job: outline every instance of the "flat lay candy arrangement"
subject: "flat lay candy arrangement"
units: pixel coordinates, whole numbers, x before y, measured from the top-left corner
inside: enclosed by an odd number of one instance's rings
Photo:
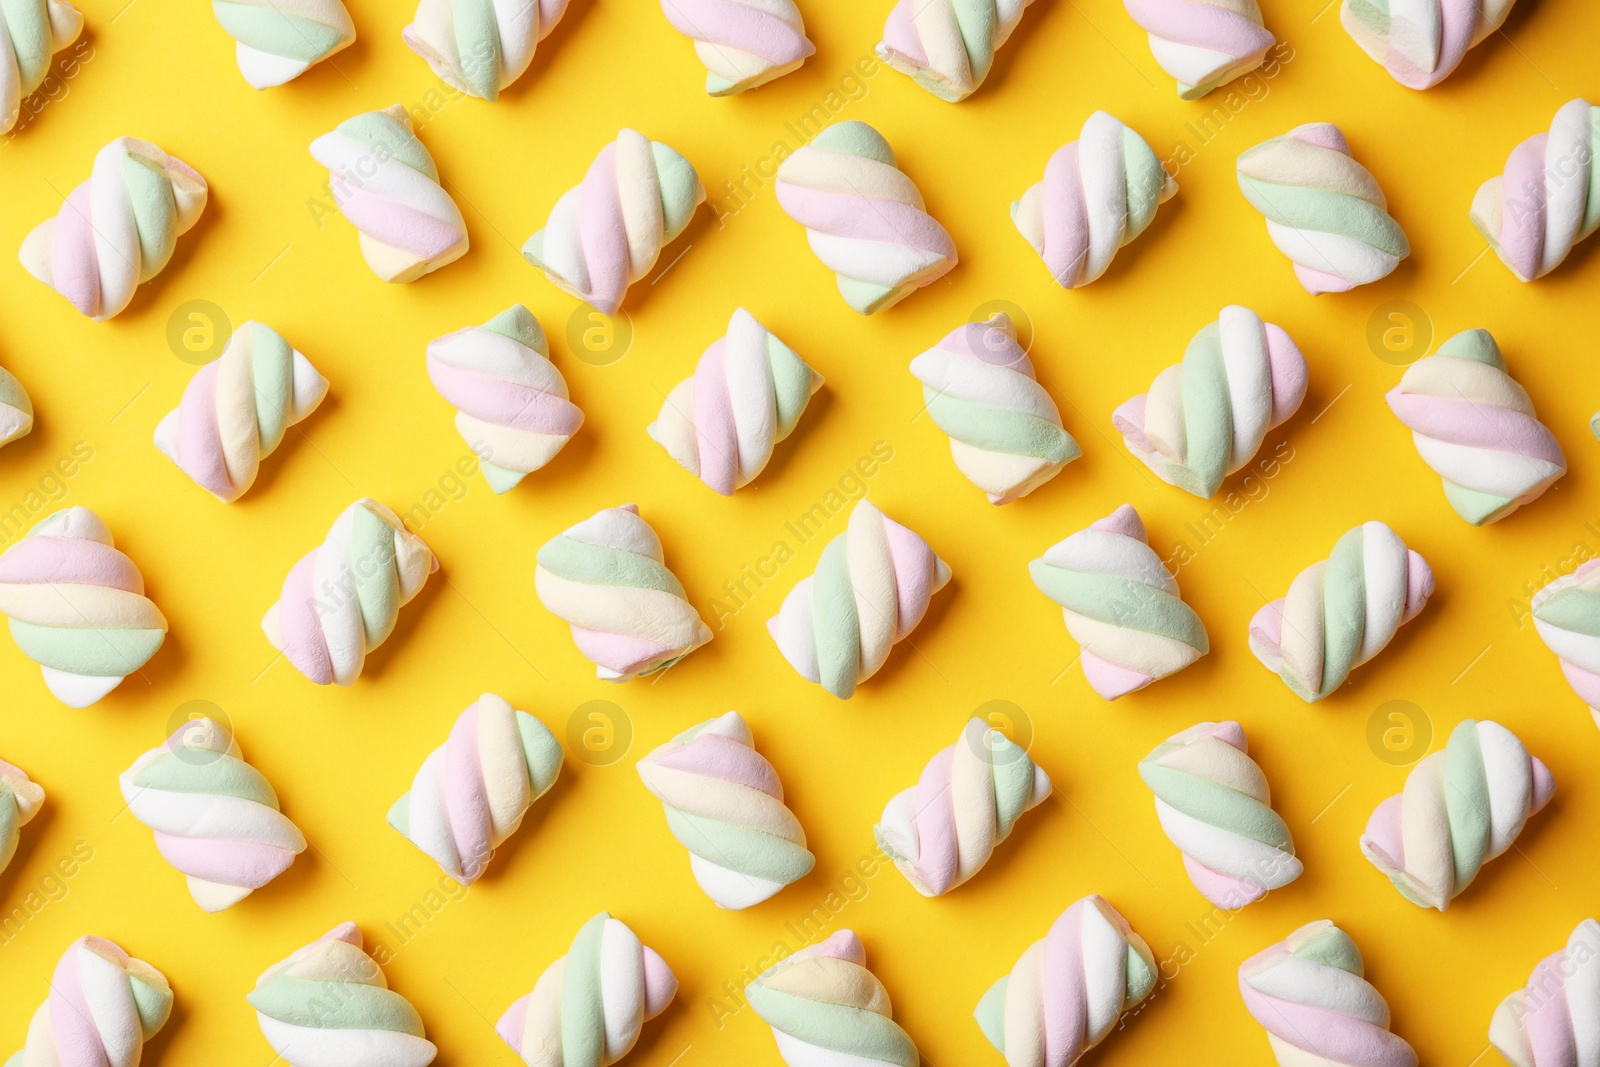
[[[784,0],[422,0],[410,11],[362,0],[14,0],[0,5],[0,238],[19,250],[0,302],[0,922],[0,1061],[11,1067],[261,1062],[303,1067],[784,1063],[797,1067],[1114,1063],[1600,1065],[1600,797],[1589,784],[1600,719],[1600,374],[1592,368],[1600,194],[1600,13],[1565,0],[1332,0],[1319,11],[1247,0],[890,0],[866,7]]]

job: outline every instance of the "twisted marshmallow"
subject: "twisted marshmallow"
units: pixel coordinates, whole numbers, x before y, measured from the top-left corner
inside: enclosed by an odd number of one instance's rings
[[[1150,47],[1159,66],[1177,80],[1180,99],[1196,100],[1218,87],[1259,67],[1268,51],[1275,43],[1275,36],[1264,28],[1258,0],[1123,0],[1130,17],[1148,34]]]
[[[1445,749],[1425,757],[1409,772],[1403,792],[1383,801],[1370,818],[1361,841],[1362,852],[1412,903],[1441,911],[1472,882],[1483,865],[1509,849],[1530,816],[1545,808],[1555,791],[1555,782],[1545,763],[1530,755],[1518,737],[1496,722],[1465,720],[1455,726]]]
[[[1063,428],[1057,406],[1040,383],[1008,315],[1001,313],[982,323],[967,323],[946,335],[936,346],[912,359],[911,372],[922,383],[926,408],[939,428],[948,435],[951,452],[959,470],[998,506],[1023,497],[1049,480],[1083,453],[1074,438]]]
[[[1281,327],[1265,322],[1251,309],[1230,305],[1222,309],[1217,322],[1206,325],[1191,339],[1181,362],[1158,373],[1148,393],[1134,397],[1117,408],[1112,419],[1130,451],[1163,480],[1205,499],[1215,495],[1225,478],[1250,464],[1269,432],[1288,420],[1300,407],[1307,389],[1308,365],[1298,348]]]
[[[155,446],[198,484],[226,504],[238,499],[254,484],[261,460],[278,448],[288,428],[306,419],[321,403],[328,391],[328,382],[305,357],[269,326],[251,321],[234,330],[220,358],[200,368],[185,389],[180,405],[162,418],[155,431]]]
[[[1557,655],[1565,678],[1576,693],[1589,707],[1596,723],[1600,727],[1600,560],[1589,560],[1570,574],[1559,577],[1533,595],[1531,609],[1536,630],[1548,648]]]
[[[1296,576],[1286,597],[1267,604],[1251,619],[1249,641],[1251,650],[1267,668],[1279,674],[1290,689],[1307,702],[1317,702],[1340,688],[1354,668],[1369,661],[1391,641],[1400,626],[1412,620],[1422,609],[1434,589],[1434,577],[1424,558],[1406,546],[1393,530],[1381,522],[1370,521],[1341,535],[1329,559],[1311,565]]]
[[[864,947],[855,933],[847,929],[802,949],[765,971],[745,988],[746,999],[759,1017],[771,1027],[782,1059],[791,1067],[919,1067],[919,1054],[909,1035],[894,1020],[887,990],[867,968]]]
[[[1409,242],[1397,222],[1387,214],[1387,200],[1372,174],[1354,159],[1342,132],[1333,123],[1306,123],[1243,152],[1237,162],[1237,181],[1248,202],[1265,217],[1269,236],[1282,253],[1292,261],[1297,278],[1309,293],[1343,292],[1388,276],[1410,252]]]
[[[940,99],[955,103],[965,99],[980,87],[992,68],[995,55],[1014,32],[1031,0],[896,0],[875,50],[880,59]]]
[[[939,751],[925,766],[917,785],[891,798],[874,833],[880,847],[917,891],[927,897],[941,896],[969,880],[987,863],[995,847],[1008,837],[1021,815],[1042,803],[1053,791],[1049,776],[1032,762],[1025,750],[977,717],[966,723],[957,742]]]
[[[537,595],[546,608],[569,624],[580,653],[596,664],[596,677],[618,683],[668,668],[711,639],[712,633],[689,602],[685,590],[665,564],[662,545],[655,531],[639,514],[636,504],[604,509],[549,541],[538,550],[535,577]]]
[[[1042,558],[1029,562],[1029,573],[1038,589],[1061,607],[1067,631],[1081,647],[1080,657],[1088,684],[1104,699],[1114,700],[1184,669],[1210,650],[1206,631],[1197,614],[1182,601],[1177,584],[1158,554],[1149,547],[1146,531],[1135,509],[1124,504],[1111,514],[1049,548]]]
[[[118,780],[132,816],[153,830],[157,846],[165,860],[184,874],[189,891],[204,911],[214,913],[230,907],[285,872],[307,845],[300,831],[281,812],[277,795],[263,775],[246,763],[231,730],[212,718],[202,718],[185,723],[164,744],[143,754]]]
[[[170,261],[178,238],[195,224],[207,203],[207,182],[191,167],[146,141],[122,136],[101,149],[96,155],[90,178],[73,189],[56,216],[39,224],[26,237],[18,255],[27,272],[65,297],[79,312],[97,321],[105,321],[127,308],[137,286],[154,278]]]
[[[715,97],[734,95],[764,84],[797,70],[816,49],[807,37],[800,11],[792,0],[661,0],[662,9],[674,29],[693,40],[697,57],[707,69],[706,92]]]
[[[360,675],[367,654],[384,642],[393,631],[400,609],[416,595],[439,564],[429,549],[386,505],[362,497],[337,517],[322,545],[303,556],[286,577],[278,600],[269,609],[261,623],[269,641],[305,676],[317,684],[351,685]]]
[[[565,379],[549,359],[549,348],[544,332],[527,308],[518,303],[479,326],[467,327],[429,342],[426,354],[427,373],[438,392],[458,410],[454,421],[459,434],[479,457],[479,464],[492,490],[498,494],[511,490],[527,475],[548,464],[583,424],[584,414],[570,399]]]
[[[139,1067],[143,1046],[168,1022],[174,997],[166,977],[147,962],[131,957],[113,942],[97,937],[84,937],[72,943],[60,959],[51,978],[49,997],[32,1016],[24,1048],[8,1060],[8,1067]]]
[[[725,497],[749,483],[764,469],[776,445],[792,433],[811,398],[823,384],[822,377],[742,307],[734,311],[725,336],[714,341],[701,356],[693,375],[673,388],[647,432],[684,468]]]
[[[647,754],[636,767],[647,789],[662,802],[672,835],[690,852],[690,866],[697,882],[719,907],[738,910],[760,903],[811,872],[815,859],[807,849],[805,832],[784,802],[783,787],[770,763],[754,749],[749,727],[736,710],[701,723]]]
[[[341,0],[212,0],[214,14],[226,32],[236,40],[236,62],[247,83],[259,90],[286,84],[314,65],[351,45],[357,36],[354,25]]]
[[[1177,193],[1177,185],[1147,142],[1136,132],[1106,112],[1096,111],[1086,121],[1078,139],[1055,151],[1047,162],[1043,179],[1027,189],[1009,210],[1015,227],[1043,261],[1058,285],[1069,290],[1092,283],[1104,274],[1118,250],[1136,239],[1151,223],[1159,206]]]
[[[1532,281],[1554,270],[1577,244],[1600,229],[1600,168],[1595,160],[1600,151],[1600,109],[1581,98],[1569,101],[1556,112],[1549,131],[1527,139],[1512,149],[1503,174],[1486,180],[1476,192],[1470,211],[1470,219],[1520,281]]]
[[[831,125],[806,144],[784,158],[778,169],[775,189],[781,208],[806,229],[810,249],[835,275],[840,294],[853,309],[865,315],[884,310],[948,273],[958,261],[951,235],[927,213],[918,187],[899,169],[890,144],[872,126],[853,120]]]
[[[1384,66],[1395,80],[1410,88],[1421,90],[1437,85],[1456,69],[1467,51],[1498,30],[1507,18],[1515,0],[1343,0],[1340,15],[1345,30],[1372,59]]]
[[[65,0],[24,0],[0,7],[0,134],[8,133],[19,120],[22,102],[40,87],[50,70],[54,54],[64,49],[80,36],[84,22],[83,14]]]
[[[33,426],[34,416],[30,398],[21,384],[9,371],[0,367],[0,448],[30,433]]]
[[[651,271],[664,247],[681,234],[707,194],[692,164],[672,148],[630,129],[622,129],[614,142],[603,147],[580,184],[563,195],[552,209],[544,228],[532,235],[522,248],[522,255],[560,289],[608,316],[617,312],[629,287]]]
[[[1389,1030],[1390,1014],[1383,996],[1365,979],[1362,957],[1352,938],[1328,920],[1318,920],[1298,928],[1289,937],[1246,960],[1239,968],[1239,987],[1249,1013],[1267,1030],[1269,1043],[1281,1067],[1300,1067],[1311,1064],[1358,1065],[1362,1067],[1417,1067],[1417,1055],[1406,1041]]]
[[[267,970],[246,999],[255,1012],[264,1037],[290,1067],[425,1067],[436,1057],[436,1047],[426,1039],[422,1020],[407,998],[391,990],[377,962],[364,951],[362,934],[355,924],[347,921]]]
[[[0,759],[0,872],[4,871],[14,857],[19,844],[21,827],[31,821],[43,803],[45,791],[37,784],[32,782],[23,770]]]
[[[643,1024],[661,1013],[672,1001],[679,986],[675,975],[656,952],[643,944],[628,926],[603,911],[584,924],[567,953],[548,966],[538,978],[532,992],[515,1001],[497,1023],[496,1031],[529,1067],[608,1067],[628,1054],[638,1041]]]
[[[1446,340],[1435,355],[1410,364],[1397,387],[1386,396],[1391,409],[1410,430],[1424,461],[1442,476],[1446,497],[1456,512],[1475,527],[1496,521],[1537,498],[1567,472],[1564,455],[1553,435],[1538,419],[1526,391],[1509,375],[1498,347],[1488,330],[1472,329]]]
[[[330,189],[339,209],[358,231],[360,249],[369,267],[385,282],[408,283],[461,258],[468,250],[469,238],[461,212],[445,188],[431,155],[413,132],[410,113],[399,103],[390,107],[352,117],[313,141],[309,149],[314,159],[330,171]]]
[[[74,709],[90,706],[115,688],[127,675],[140,670],[163,644],[167,626],[164,616],[144,594],[143,576],[130,558],[115,548],[111,531],[95,513],[84,507],[71,507],[52,514],[0,556],[0,614],[8,615],[11,633],[23,653],[40,665],[44,683],[57,698]]]
[[[420,0],[412,23],[401,31],[405,43],[428,63],[433,72],[453,87],[476,98],[493,101],[528,70],[538,45],[553,31],[566,12],[569,0]]]
[[[400,797],[388,812],[388,823],[441,866],[445,873],[461,885],[471,885],[484,873],[496,849],[518,830],[528,809],[554,785],[564,760],[561,745],[545,725],[495,694],[484,693],[457,718],[445,744],[431,751],[414,778],[410,791]]]
[[[1564,948],[1538,962],[1525,988],[1508,995],[1496,1009],[1489,1030],[1490,1043],[1514,1067],[1596,1067],[1600,1062],[1600,923],[1586,918],[1573,930]]]
[[[874,675],[884,664],[893,645],[909,636],[925,615],[932,596],[950,581],[950,569],[917,533],[885,516],[877,507],[863,498],[852,510],[846,532],[832,539],[824,548],[815,572],[795,585],[766,626],[783,655],[803,677],[822,686],[841,700],[852,696],[858,684]]]

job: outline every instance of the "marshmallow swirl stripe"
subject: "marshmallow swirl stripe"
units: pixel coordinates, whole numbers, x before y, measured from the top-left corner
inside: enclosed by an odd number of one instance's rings
[[[1264,28],[1258,0],[1123,0],[1130,17],[1148,34],[1151,50],[1159,65],[1177,80],[1180,99],[1196,100],[1218,87],[1260,66],[1268,50],[1275,44],[1275,36]]]
[[[816,49],[805,33],[802,16],[793,0],[661,0],[662,9],[674,29],[693,40],[696,55],[707,70],[705,92],[714,97],[733,95],[764,84],[796,70]]]
[[[44,790],[31,780],[23,770],[0,759],[0,873],[3,873],[14,857],[18,848],[21,828],[34,818],[44,801]]]
[[[9,0],[0,6],[0,135],[10,132],[19,121],[22,102],[40,88],[50,71],[54,54],[63,50],[80,36],[85,22],[82,13],[65,0]]]
[[[1571,574],[1559,577],[1534,594],[1530,605],[1536,629],[1546,646],[1557,655],[1565,678],[1577,695],[1589,706],[1596,724],[1600,727],[1600,560],[1589,560]]]
[[[1424,90],[1440,83],[1456,69],[1467,51],[1501,28],[1516,0],[1342,0],[1340,20],[1350,37],[1375,61],[1383,65],[1395,80],[1411,89]]]
[[[0,447],[13,442],[30,433],[34,423],[34,415],[31,400],[20,382],[6,369],[0,367]]]
[[[357,36],[354,25],[341,0],[212,0],[213,12],[225,31],[236,40],[236,62],[247,83],[258,90],[285,84],[319,62],[351,45]]]
[[[1537,963],[1525,987],[1507,996],[1494,1012],[1488,1033],[1491,1044],[1514,1067],[1593,1067],[1600,1062],[1600,924],[1590,917],[1577,924],[1563,948]]]
[[[61,957],[52,975],[48,998],[37,1010],[30,1021],[25,1046],[7,1061],[7,1067],[139,1067],[143,1048],[168,1022],[175,997],[165,976],[145,961],[133,958],[111,941],[97,937],[84,937],[72,943]]]
[[[538,45],[553,31],[568,9],[568,0],[420,0],[412,23],[401,31],[404,42],[427,62],[432,71],[450,85],[474,97],[490,101],[498,100],[499,93],[520,78],[532,63]]]
[[[995,55],[1014,32],[1031,0],[896,0],[875,50],[878,57],[894,69],[912,78],[922,89],[947,102],[960,102],[980,88],[992,67]]]

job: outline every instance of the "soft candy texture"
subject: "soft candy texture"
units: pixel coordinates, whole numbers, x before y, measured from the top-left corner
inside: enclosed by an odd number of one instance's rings
[[[1354,668],[1370,660],[1390,642],[1400,626],[1412,620],[1422,609],[1434,589],[1434,577],[1425,560],[1384,523],[1372,520],[1341,535],[1330,557],[1312,565],[1296,576],[1286,597],[1265,605],[1250,621],[1249,647],[1263,664],[1280,675],[1290,689],[1307,702],[1319,701],[1339,688]]]
[[[1581,921],[1573,931],[1564,947],[1537,963],[1525,987],[1507,996],[1494,1012],[1489,1030],[1489,1040],[1502,1057],[1515,1067],[1596,1067],[1600,1062],[1600,924],[1591,918]]]
[[[1136,132],[1106,112],[1096,111],[1085,121],[1079,139],[1060,148],[1048,159],[1043,179],[1027,189],[1009,210],[1015,227],[1043,261],[1058,286],[1070,289],[1086,285],[1103,276],[1119,249],[1135,240],[1151,223],[1160,204],[1175,196],[1178,187],[1148,143]]]
[[[643,1024],[663,1012],[677,994],[678,980],[662,958],[622,922],[601,911],[581,928],[567,953],[543,970],[532,991],[512,1004],[496,1025],[497,1034],[531,1067],[607,1067],[626,1056],[638,1041]]]
[[[490,102],[527,71],[539,43],[551,33],[567,11],[569,0],[420,0],[412,23],[401,31],[405,43],[428,63],[433,72],[457,90]]]
[[[1600,229],[1600,130],[1600,109],[1581,98],[1569,101],[1556,112],[1549,131],[1527,139],[1512,149],[1503,174],[1487,179],[1474,196],[1469,217],[1513,274],[1526,283],[1553,271],[1577,244]]]
[[[798,582],[766,626],[784,656],[803,677],[820,685],[843,700],[882,667],[894,644],[908,637],[925,615],[932,596],[950,581],[950,569],[918,534],[891,519],[864,498],[852,510],[846,532],[832,539],[824,548],[815,572]]]
[[[918,892],[927,897],[941,896],[969,880],[987,863],[996,846],[1008,837],[1021,815],[1042,803],[1053,791],[1049,776],[1032,762],[1025,750],[977,717],[966,723],[957,742],[939,751],[923,769],[917,785],[892,797],[873,833],[881,849]]]
[[[1576,693],[1589,706],[1597,726],[1600,726],[1600,560],[1589,560],[1571,574],[1559,577],[1534,594],[1531,603],[1531,610],[1536,629],[1548,648],[1557,655],[1565,678]]]
[[[1352,938],[1328,920],[1318,920],[1301,927],[1284,940],[1247,959],[1239,968],[1239,986],[1248,1012],[1267,1030],[1269,1043],[1281,1067],[1312,1067],[1316,1065],[1359,1065],[1363,1067],[1417,1067],[1417,1055],[1406,1041],[1389,1030],[1390,1014],[1383,996],[1365,979],[1362,957]]]
[[[1387,400],[1392,410],[1410,430],[1424,461],[1442,476],[1446,498],[1459,515],[1475,527],[1497,521],[1540,496],[1567,471],[1564,454],[1551,432],[1539,421],[1526,391],[1509,375],[1498,347],[1487,329],[1471,329],[1451,337],[1431,356],[1411,364]]]
[[[802,949],[762,973],[744,989],[748,1003],[771,1028],[782,1060],[790,1067],[919,1067],[919,1054],[909,1035],[894,1021],[888,991],[867,968],[864,946],[853,931],[845,929]]]
[[[4,871],[14,857],[19,844],[21,828],[33,819],[44,801],[44,790],[31,780],[23,770],[0,759],[0,872]]]
[[[143,577],[131,559],[115,548],[111,531],[95,513],[84,507],[69,507],[39,522],[24,538],[0,555],[0,614],[8,615],[11,633],[23,653],[40,665],[45,684],[60,701],[74,708],[88,707],[114,689],[126,676],[140,670],[163,644],[167,628],[165,617],[145,595]]]
[[[63,50],[80,36],[84,23],[83,14],[65,0],[22,0],[0,6],[0,134],[8,133],[18,122],[22,102],[39,88],[49,73],[55,53]]]
[[[246,81],[257,90],[281,85],[355,42],[355,27],[341,0],[212,0],[213,11],[225,31],[236,40],[236,62]]]
[[[1045,937],[1029,946],[1006,977],[999,979],[980,1000],[975,1015],[982,1033],[1012,1067],[1070,1067],[1117,1028],[1121,1014],[1135,1007],[1154,991],[1159,974],[1151,949],[1121,914],[1099,895],[1089,895],[1072,904],[1056,920]]]
[[[1269,432],[1288,420],[1299,409],[1306,393],[1309,366],[1286,332],[1245,307],[1227,306],[1189,342],[1182,361],[1158,373],[1149,390],[1117,407],[1112,420],[1130,451],[1163,480],[1205,499],[1215,495],[1226,477],[1250,464]]]
[[[7,1067],[139,1067],[144,1046],[169,1021],[174,997],[166,977],[147,962],[131,957],[116,944],[98,937],[84,937],[72,943],[60,959],[51,978],[48,998],[32,1016],[24,1048],[7,1060]]]
[[[560,289],[608,316],[617,312],[629,287],[652,270],[663,248],[681,234],[707,194],[692,164],[671,147],[630,129],[622,129],[614,142],[603,147],[579,184],[563,195],[552,209],[544,228],[532,235],[522,248],[522,255]]]
[[[835,275],[840,294],[854,310],[866,315],[884,310],[948,273],[957,263],[957,253],[948,231],[928,214],[917,186],[899,169],[892,149],[880,133],[863,122],[851,120],[833,124],[785,158],[777,170],[776,192],[781,209],[806,229],[808,242],[816,255]]]
[[[0,367],[0,448],[30,433],[33,427],[34,415],[30,398],[21,384],[9,371]]]
[[[647,428],[650,435],[684,468],[725,497],[749,483],[764,469],[776,445],[792,433],[811,398],[823,384],[823,378],[743,308],[734,311],[725,335],[712,343],[701,356],[693,376],[679,383],[666,397],[656,421]]]
[[[815,860],[807,848],[805,832],[784,802],[783,788],[771,764],[755,750],[748,725],[739,713],[731,710],[720,717],[697,725],[641,758],[636,768],[648,790],[662,802],[672,835],[690,852],[690,865],[696,881],[720,908],[743,909],[765,900],[812,871]]]
[[[1155,795],[1155,806],[1163,831],[1182,853],[1185,869],[1201,894],[1219,907],[1234,910],[1294,881],[1302,872],[1287,825],[1271,808],[1270,790],[1264,774],[1248,754],[1245,732],[1238,722],[1200,723],[1167,739],[1139,763],[1139,774]]]
[[[1276,39],[1264,26],[1258,0],[1123,0],[1128,13],[1139,26],[1147,32],[1152,53],[1162,68],[1177,80],[1180,99],[1196,100],[1218,87],[1259,67]]]
[[[288,428],[306,419],[321,403],[328,391],[328,382],[301,353],[270,327],[253,321],[242,324],[232,334],[220,358],[200,368],[185,389],[180,405],[159,422],[154,435],[155,446],[198,484],[226,504],[240,498],[255,481],[261,460],[279,447]]]
[[[549,348],[544,332],[527,308],[518,303],[479,326],[467,327],[429,342],[426,352],[427,373],[435,388],[457,411],[454,421],[459,434],[479,458],[479,465],[492,490],[498,494],[511,490],[527,475],[544,467],[583,425],[584,413],[571,402],[564,377],[549,359]]]
[[[1467,51],[1501,28],[1516,0],[1342,0],[1340,15],[1342,24],[1351,37],[1375,61],[1383,65],[1395,80],[1410,88],[1421,90],[1435,86],[1455,70]]]
[[[170,261],[178,238],[195,224],[207,203],[208,185],[198,172],[150,142],[123,136],[98,151],[89,178],[73,190],[56,216],[41,223],[26,236],[18,257],[31,276],[58,291],[82,314],[103,322],[127,308],[137,286],[154,278]]]
[[[1001,313],[982,323],[969,322],[948,334],[934,347],[912,359],[910,371],[922,384],[926,408],[937,426],[949,436],[952,455],[960,472],[986,493],[991,504],[1005,504],[1029,494],[1082,454],[1076,440],[1063,428],[1057,406],[1041,383],[1008,315]]]
[[[1410,252],[1409,242],[1396,221],[1387,214],[1387,201],[1374,176],[1353,158],[1341,130],[1328,122],[1304,124],[1243,152],[1237,160],[1237,181],[1249,203],[1264,216],[1271,241],[1293,262],[1296,276],[1307,291],[1314,295],[1348,290],[1387,277]]]
[[[306,848],[304,836],[281,811],[277,795],[263,775],[246,763],[231,730],[212,718],[201,718],[184,723],[164,744],[143,754],[118,780],[132,817],[152,829],[161,856],[185,875],[190,893],[203,910],[214,913],[230,907],[283,873]]]
[[[1546,806],[1555,792],[1555,782],[1545,763],[1530,755],[1518,737],[1496,722],[1467,719],[1456,725],[1444,750],[1427,755],[1409,771],[1403,792],[1383,801],[1370,818],[1360,843],[1363,854],[1413,903],[1441,911],[1472,882],[1484,864],[1509,850],[1528,819]]]
[[[427,1067],[436,1057],[436,1047],[426,1039],[422,1020],[407,998],[391,990],[377,962],[364,951],[362,934],[354,923],[345,922],[264,972],[246,999],[255,1012],[264,1037],[289,1067]]]
[[[431,155],[414,134],[410,114],[401,103],[354,117],[313,141],[309,149],[314,159],[330,171],[330,189],[339,210],[358,229],[360,249],[368,265],[383,281],[394,283],[409,283],[462,257],[469,248],[469,237],[459,208],[441,183],[441,177]]]
[[[415,776],[410,791],[400,797],[388,813],[389,824],[440,865],[444,872],[461,885],[471,885],[484,873],[496,849],[518,830],[527,811],[554,785],[563,762],[562,745],[542,722],[494,694],[484,693],[457,718],[445,744],[430,753]]]
[[[940,99],[955,103],[965,99],[979,88],[992,68],[996,52],[1008,41],[1032,0],[896,0],[875,50],[879,58]]]
[[[294,667],[316,684],[351,685],[359,676],[368,653],[383,643],[393,631],[400,608],[416,596],[439,563],[422,540],[405,529],[401,519],[382,503],[363,497],[339,514],[323,543],[297,561],[283,584],[279,600],[270,607],[261,623],[271,645],[284,654]]]
[[[1210,650],[1206,631],[1197,614],[1182,601],[1177,583],[1168,572],[1160,556],[1149,547],[1146,531],[1135,509],[1124,504],[1111,514],[1049,548],[1042,558],[1029,562],[1029,573],[1040,591],[1061,606],[1068,632],[1081,647],[1081,661],[1088,683],[1103,699],[1114,700],[1185,668]]]
[[[536,594],[547,609],[568,623],[579,652],[596,664],[596,677],[617,683],[665,669],[712,639],[712,632],[689,602],[685,590],[665,564],[663,548],[655,531],[639,514],[636,504],[604,509],[548,541],[538,550],[535,574]]]
[[[661,0],[662,9],[674,29],[693,40],[697,57],[707,69],[706,92],[715,97],[733,95],[764,84],[795,70],[816,50],[806,34],[801,14],[793,0]]]

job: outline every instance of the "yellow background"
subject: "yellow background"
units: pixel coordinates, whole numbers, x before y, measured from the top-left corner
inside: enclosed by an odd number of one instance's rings
[[[84,712],[58,706],[10,640],[0,641],[5,700],[0,752],[44,784],[49,804],[0,882],[0,909],[52,899],[0,948],[0,1055],[18,1047],[61,949],[87,932],[111,937],[170,976],[179,1007],[149,1061],[171,1066],[270,1061],[244,996],[261,970],[346,918],[393,951],[387,978],[418,1006],[445,1067],[514,1062],[490,1025],[600,908],[622,917],[677,970],[681,999],[642,1039],[634,1064],[779,1063],[769,1031],[748,1009],[719,1020],[712,1002],[818,906],[861,934],[896,1013],[932,1065],[999,1063],[969,1016],[980,995],[1070,902],[1091,891],[1107,895],[1170,965],[1156,1000],[1100,1050],[1098,1064],[1271,1062],[1235,988],[1238,962],[1308,920],[1332,916],[1355,935],[1401,1032],[1429,1063],[1466,1065],[1482,1053],[1491,1009],[1596,906],[1596,728],[1525,620],[1529,592],[1600,545],[1592,317],[1597,240],[1537,285],[1517,284],[1466,220],[1473,191],[1568,98],[1600,92],[1593,50],[1600,13],[1581,0],[1530,0],[1441,87],[1420,95],[1396,85],[1345,36],[1333,6],[1268,3],[1267,22],[1293,55],[1275,74],[1184,104],[1116,0],[1037,0],[978,96],[951,107],[886,68],[846,81],[877,40],[888,2],[804,4],[817,53],[797,74],[733,100],[707,99],[694,53],[647,0],[577,0],[526,76],[496,104],[438,95],[442,85],[400,41],[405,4],[353,0],[358,43],[286,87],[255,93],[235,70],[232,44],[200,2],[87,0],[91,56],[0,154],[0,246],[11,249],[85,177],[98,147],[124,133],[153,140],[207,176],[212,201],[167,270],[110,324],[91,323],[9,261],[0,291],[0,360],[23,380],[39,412],[36,432],[0,455],[0,506],[22,503],[79,440],[94,450],[55,504],[94,507],[140,567],[172,630],[161,653],[110,697]],[[1368,746],[1369,718],[1395,699],[1416,704],[1437,745],[1462,717],[1495,717],[1554,769],[1557,800],[1446,915],[1415,909],[1360,857],[1356,842],[1370,812],[1405,776]],[[1224,304],[1238,302],[1287,328],[1312,364],[1310,397],[1267,442],[1294,455],[1271,482],[1227,486],[1250,503],[1196,534],[1212,506],[1155,480],[1127,454],[1109,422]],[[1389,300],[1413,301],[1434,342],[1470,326],[1490,327],[1573,467],[1547,498],[1487,530],[1460,522],[1382,399],[1401,371],[1368,346],[1369,319]],[[818,106],[880,128],[962,254],[949,279],[868,320],[849,310],[770,190],[755,184],[738,212],[724,185],[798,136],[785,125]],[[797,678],[763,626],[821,551],[783,526],[824,498],[880,440],[894,453],[867,483],[872,500],[926,537],[956,574],[919,631],[848,704]],[[607,766],[568,757],[562,780],[465,900],[435,896],[441,872],[383,823],[386,810],[462,708],[485,689],[499,692],[564,735],[575,708],[607,699],[632,723],[631,752]],[[703,208],[664,276],[631,292],[632,349],[608,366],[575,359],[566,327],[577,306],[522,261],[518,248],[623,124],[670,143],[694,162],[722,215]],[[115,779],[191,699],[219,705],[314,847],[270,887],[222,915],[203,915],[122,804]],[[663,538],[668,561],[702,610],[780,539],[798,553],[705,647],[655,683],[603,684],[532,590],[536,547],[598,508],[633,500]],[[219,505],[155,451],[149,438],[194,371],[168,347],[169,317],[195,299],[274,325],[330,378],[332,394],[235,506]],[[749,912],[721,913],[704,897],[632,762],[674,733],[732,707],[747,715],[818,855],[814,874]],[[1186,544],[1181,590],[1209,627],[1213,652],[1184,673],[1111,705],[1088,690],[1058,612],[1028,581],[1027,561],[1126,500],[1137,506],[1163,556]],[[924,901],[891,869],[848,882],[884,803],[990,699],[1020,706],[1057,788],[970,886]],[[353,498],[368,493],[405,512],[443,488],[421,531],[443,565],[352,689],[316,688],[274,655],[257,625],[288,570]],[[1021,306],[1037,334],[1032,356],[1086,455],[1032,497],[997,510],[957,473],[906,364],[988,300]],[[1299,882],[1197,934],[1211,910],[1188,882],[1134,767],[1152,746],[1196,720],[1240,718],[1307,867]],[[1439,590],[1420,618],[1332,699],[1306,707],[1247,651],[1248,620],[1354,523],[1387,520],[1433,564]],[[1234,160],[1245,147],[1318,118],[1336,122],[1383,186],[1415,252],[1390,278],[1350,294],[1310,298],[1235,187]],[[450,475],[467,450],[422,368],[425,342],[522,301],[537,314],[587,423],[561,456],[504,498]],[[663,398],[742,304],[828,377],[825,389],[756,485],[725,501],[688,477],[643,432]],[[306,145],[345,117],[399,101],[428,118],[420,133],[469,221],[470,255],[418,284],[386,287],[365,268]],[[1006,210],[1096,107],[1113,111],[1168,157],[1187,144],[1178,197],[1091,288],[1061,292],[1009,223]],[[78,841],[94,854],[65,884],[44,881]],[[403,946],[386,926],[421,905],[428,922]]]

